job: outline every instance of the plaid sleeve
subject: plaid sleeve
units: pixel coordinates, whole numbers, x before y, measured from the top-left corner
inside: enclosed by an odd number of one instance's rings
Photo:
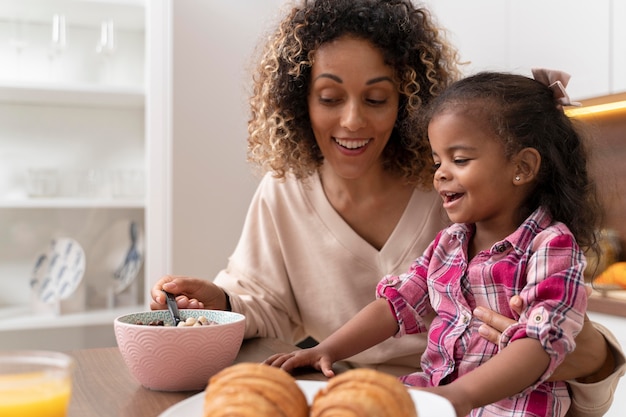
[[[550,363],[544,374],[532,389],[549,377],[563,360],[566,354],[573,350],[575,346],[574,338],[582,328],[588,298],[584,286],[583,272],[586,265],[584,255],[570,233],[548,233],[544,231],[538,235],[530,249],[525,275],[527,280],[520,294],[526,307],[518,321],[503,332],[500,342],[500,349],[520,338],[530,337],[538,340],[551,358]]]
[[[435,239],[420,258],[414,261],[407,272],[399,276],[387,275],[378,284],[376,290],[376,298],[386,298],[399,325],[399,330],[395,337],[400,337],[407,334],[423,333],[427,331],[427,326],[422,318],[432,311],[428,292],[427,277],[431,256],[438,239]]]

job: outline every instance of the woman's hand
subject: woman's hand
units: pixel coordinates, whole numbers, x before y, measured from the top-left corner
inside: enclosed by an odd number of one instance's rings
[[[153,287],[151,291],[152,300],[149,307],[153,310],[166,309],[166,299],[163,290],[175,295],[178,307],[182,309],[203,309],[226,310],[228,305],[226,294],[221,288],[209,281],[202,279],[188,277],[167,275],[161,278]]]
[[[298,350],[288,353],[282,353],[274,354],[264,361],[264,364],[280,368],[288,372],[290,372],[297,368],[309,366],[322,372],[328,378],[335,376],[332,366],[334,361],[321,349],[317,346],[312,348]]]
[[[559,381],[576,379],[580,382],[587,383],[597,382],[606,378],[614,370],[614,358],[603,336],[593,325],[585,314],[584,325],[581,331],[575,338],[576,346],[575,350],[566,356],[565,360],[560,364],[550,378],[551,381]],[[515,321],[483,307],[477,307],[473,315],[485,323],[479,329],[479,335],[497,345],[502,332]],[[510,299],[510,307],[519,314],[524,309],[522,298],[515,296]]]

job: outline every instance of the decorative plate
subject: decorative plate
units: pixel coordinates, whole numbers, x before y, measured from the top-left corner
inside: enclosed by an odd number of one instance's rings
[[[31,278],[30,285],[33,291],[39,300],[47,303],[51,303],[66,299],[71,296],[80,284],[83,278],[85,270],[85,254],[83,249],[78,242],[70,238],[59,238],[51,241],[48,249],[37,256]]]

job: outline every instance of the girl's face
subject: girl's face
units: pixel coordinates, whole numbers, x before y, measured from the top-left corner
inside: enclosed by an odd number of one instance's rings
[[[327,165],[339,176],[348,179],[359,178],[372,169],[381,169],[381,155],[391,135],[398,114],[399,96],[396,84],[393,79],[393,69],[384,63],[382,53],[368,41],[349,37],[344,37],[321,46],[316,53],[312,69],[310,89],[308,93],[308,102],[309,114],[314,135]]]
[[[474,117],[453,111],[446,111],[432,118],[428,128],[429,139],[435,164],[434,185],[443,200],[443,205],[450,219],[456,223],[475,223],[478,227],[491,225],[497,228],[509,228],[515,225],[517,210],[520,204],[520,188],[515,186],[516,164],[505,157],[504,146],[501,140]]]

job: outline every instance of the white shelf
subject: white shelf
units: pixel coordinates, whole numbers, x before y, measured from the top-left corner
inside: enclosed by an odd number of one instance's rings
[[[95,310],[79,313],[55,315],[53,314],[33,314],[27,307],[8,307],[0,308],[0,331],[29,330],[70,327],[103,325],[112,324],[117,317],[122,315],[145,310],[146,308],[140,304],[135,306],[124,307],[109,309]]]
[[[143,88],[117,87],[77,84],[68,84],[64,85],[40,83],[19,83],[0,81],[0,102],[17,103],[24,103],[42,105],[49,104],[75,106],[112,107],[137,108],[141,110],[144,106],[145,93]]]
[[[61,13],[66,15],[68,24],[75,25],[90,26],[99,25],[103,18],[113,19],[117,27],[126,29],[139,30],[144,30],[145,26],[144,12],[146,0],[0,0],[0,19],[19,20],[29,22],[50,22],[53,14]]]
[[[111,326],[116,316],[146,309],[141,294],[109,304],[100,276],[105,276],[123,260],[129,241],[129,221],[146,230],[147,194],[123,185],[138,186],[136,178],[123,175],[124,171],[148,172],[146,128],[147,75],[146,61],[148,0],[0,0],[0,30],[6,45],[0,45],[0,145],[0,213],[0,284],[11,288],[12,292],[0,298],[0,346],[46,346],[50,328],[62,340],[65,349],[111,344],[109,331],[101,331],[103,326]],[[90,263],[85,279],[85,291],[70,300],[57,311],[43,313],[32,306],[28,279],[34,260],[32,255],[52,239],[60,236],[70,236],[80,242]],[[48,168],[57,170],[56,192],[36,197],[29,169]],[[54,22],[67,30],[67,40],[58,51],[51,47]],[[111,49],[97,50],[106,35],[106,39],[116,39]],[[93,185],[83,177],[91,169],[100,176]],[[146,272],[139,271],[137,291],[143,291]],[[59,25],[55,15],[63,16],[64,25]],[[111,305],[118,306],[134,304],[129,307],[105,309]],[[143,251],[144,260],[153,257]],[[119,229],[119,235],[106,232]],[[141,191],[147,189],[143,180]]]
[[[66,198],[39,198],[28,199],[0,199],[0,208],[15,209],[44,208],[56,209],[60,208],[64,209],[85,208],[89,209],[94,208],[99,208],[112,209],[116,208],[127,209],[140,209],[145,208],[145,201],[142,199],[88,199]]]

